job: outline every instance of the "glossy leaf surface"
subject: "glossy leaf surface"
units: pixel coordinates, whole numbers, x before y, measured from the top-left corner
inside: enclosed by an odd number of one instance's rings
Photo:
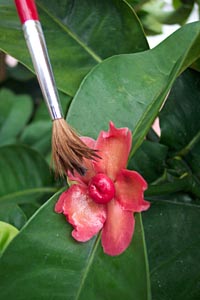
[[[27,218],[24,212],[23,211],[17,204],[13,203],[1,203],[0,206],[0,221],[2,221],[10,224],[19,229],[21,229],[26,222],[27,220]]]
[[[175,84],[170,93],[168,100],[162,110],[160,114],[161,138],[161,142],[168,146],[173,150],[182,152],[184,148],[190,144],[192,140],[197,140],[200,130],[200,117],[199,119],[200,109],[199,103],[200,95],[200,78],[199,73],[191,70],[188,70],[177,79]]]
[[[159,300],[182,300],[183,298],[186,300],[194,300],[198,299],[200,292],[199,277],[200,279],[200,270],[197,263],[200,259],[200,253],[199,249],[200,245],[200,236],[199,232],[200,220],[199,216],[200,210],[200,206],[190,203],[175,203],[165,200],[167,201],[157,202],[153,203],[151,209],[145,215],[143,219],[144,221],[145,233],[149,258],[152,289],[152,298]]]
[[[0,221],[0,257],[3,252],[4,252],[6,248],[14,237],[18,234],[18,230],[16,228],[9,224],[4,222]]]
[[[165,190],[165,194],[172,194],[161,198],[164,199],[155,201],[155,197],[151,197],[153,203],[150,210],[145,214],[144,221],[145,234],[147,242],[147,246],[150,263],[152,290],[152,297],[161,300],[182,300],[183,298],[187,300],[194,300],[198,299],[200,292],[199,277],[200,279],[200,271],[197,266],[197,262],[200,258],[199,254],[200,238],[199,229],[200,223],[199,214],[200,206],[199,177],[200,155],[199,130],[200,126],[199,119],[200,82],[199,77],[199,73],[189,69],[182,74],[176,81],[164,106],[160,114],[161,134],[161,142],[166,144],[169,150],[166,162],[166,171],[169,174],[167,183],[155,186],[154,193],[157,189],[157,195]],[[181,187],[178,194],[177,187]],[[187,185],[191,180],[192,184]]]
[[[32,104],[31,100],[28,96],[20,95],[16,97],[13,93],[3,88],[0,92],[0,145],[11,144],[16,142],[18,136],[25,126],[29,119],[31,115],[32,111]]]
[[[164,145],[158,143],[147,141],[145,140],[136,152],[132,158],[129,163],[129,168],[137,171],[143,176],[148,183],[150,183],[157,179],[161,176],[163,175],[165,167],[165,163],[164,163],[167,156],[168,148]]]
[[[27,148],[23,146],[5,146],[0,148],[0,203],[27,203],[34,202],[40,199],[46,194],[50,194],[56,189],[52,187],[52,177],[50,173],[49,167],[44,160],[38,153],[31,149]]]
[[[137,17],[125,1],[114,0],[104,1],[92,1],[94,0],[81,1],[63,0],[58,2],[52,1],[41,0],[36,2],[39,10],[40,19],[43,27],[46,40],[58,87],[63,91],[70,95],[74,94],[82,79],[89,71],[89,70],[103,59],[109,56],[121,53],[130,53],[145,50],[148,46],[139,21]],[[32,69],[32,64],[26,47],[13,1],[0,0],[0,48],[5,52],[13,56],[29,68]]]
[[[124,299],[150,299],[150,295],[149,284],[146,271],[146,259],[144,249],[143,230],[139,213],[136,219],[136,228],[134,237],[131,245],[125,253],[117,257],[109,257],[104,254],[100,245],[100,236],[95,237],[90,241],[86,243],[77,243],[71,237],[71,226],[67,224],[63,216],[54,213],[54,205],[59,196],[56,195],[46,203],[27,224],[22,230],[18,236],[10,245],[1,259],[0,264],[1,297],[5,298],[25,299],[40,299],[42,294],[43,299],[55,298],[61,300],[66,299],[113,299],[126,297]]]
[[[186,163],[186,171],[191,173],[200,179],[200,160],[199,156],[200,150],[200,122],[199,118],[200,110],[199,102],[200,96],[200,80],[198,71],[188,70],[178,78],[160,115],[161,133],[161,142],[169,146],[171,150],[171,156],[179,156],[182,161]]]
[[[28,126],[26,128],[23,132],[20,138],[20,141],[25,144],[31,146],[31,147],[44,155],[45,155],[51,152],[51,139],[52,125],[50,120],[46,121],[36,121],[32,123]]]
[[[127,55],[119,55],[106,60],[93,69],[83,82],[74,99],[70,107],[68,117],[68,121],[74,126],[83,134],[89,136],[96,137],[96,133],[103,129],[107,129],[108,123],[111,119],[118,127],[128,127],[133,130],[133,154],[142,142],[159,109],[178,74],[196,59],[200,54],[200,45],[199,41],[200,35],[200,21],[183,27],[154,49],[145,52]],[[177,40],[179,40],[179,47],[177,47]]]
[[[71,237],[72,229],[63,216],[54,213],[54,206],[59,195],[55,195],[37,211],[7,248],[0,261],[1,299],[45,299],[96,300],[109,299],[151,300],[149,277],[141,215],[136,215],[136,230],[131,246],[120,257],[109,257],[103,254],[99,237],[94,237],[89,243],[76,243]],[[133,154],[140,145],[167,94],[178,74],[198,58],[200,51],[200,24],[196,23],[183,28],[155,49],[137,54],[121,55],[110,58],[97,66],[83,82],[71,106],[68,119],[82,134],[96,137],[100,130],[108,128],[110,118],[118,127],[127,126],[133,130]],[[104,29],[112,31],[113,27],[108,25],[113,19],[102,19],[101,15],[107,16],[107,9],[111,3],[114,21],[118,23],[114,8],[119,7],[124,12],[121,5],[130,12],[129,7],[122,1],[92,2],[84,1],[38,1],[42,21],[47,38],[50,43],[50,55],[54,54],[53,62],[60,88],[64,91],[73,94],[85,74],[103,58],[116,53],[114,49],[118,44],[111,39],[105,39]],[[194,267],[194,259],[199,243],[197,211],[198,207],[192,201],[185,208],[184,203],[188,198],[176,203],[156,202],[150,212],[144,214],[151,266],[153,289],[153,299],[164,300],[177,300],[182,299],[197,300],[199,288],[199,272]],[[4,191],[0,199],[4,205],[18,202],[28,218],[35,209],[38,200],[45,201],[48,197],[47,193],[54,190],[51,186],[51,177],[47,171],[48,166],[35,151],[22,147],[13,146],[13,150],[9,147],[0,148],[0,191]],[[45,131],[39,132],[41,118],[39,124],[28,128],[20,137],[42,153],[46,152]],[[6,16],[8,23],[0,17],[0,24],[4,26],[0,40],[7,43],[7,33],[11,34],[11,40],[19,35],[20,25],[13,36],[13,26],[11,20],[16,20],[16,16],[8,14],[13,10],[13,2],[0,0],[8,10],[0,10],[0,15]],[[149,165],[153,170],[147,173],[147,177],[155,179],[157,174],[162,175],[163,167],[153,169],[151,162],[152,153],[161,157],[156,161],[160,164],[166,158],[166,147],[155,148],[150,146],[143,151],[144,159],[149,159]],[[9,222],[17,222],[10,212],[6,217]],[[90,27],[91,21],[103,21],[100,29],[95,23]],[[88,12],[89,2],[95,15],[91,16]],[[97,41],[93,37],[91,28],[95,29]],[[68,68],[64,68],[65,58],[68,58]],[[66,17],[64,13],[67,6],[70,12]],[[79,19],[75,18],[74,13],[78,9]],[[128,30],[124,36],[130,36],[132,31]],[[84,30],[78,27],[80,20]],[[104,7],[100,10],[95,10],[94,7]],[[188,243],[193,246],[188,252]],[[122,40],[120,29],[118,37]],[[60,47],[67,41],[65,48]],[[196,227],[192,232],[192,223]],[[86,12],[88,19],[83,18]],[[13,49],[9,41],[7,45]],[[102,50],[102,43],[106,48]],[[60,27],[63,31],[60,36]],[[27,52],[24,57],[28,59]],[[101,12],[100,17],[96,12]],[[171,274],[176,269],[176,274]]]

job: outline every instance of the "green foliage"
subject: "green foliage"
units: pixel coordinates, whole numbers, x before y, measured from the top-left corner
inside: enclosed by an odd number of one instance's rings
[[[187,70],[177,79],[160,114],[161,136],[160,142],[150,141],[145,141],[136,153],[131,162],[131,166],[135,167],[139,171],[147,178],[149,182],[153,182],[146,194],[146,198],[150,197],[152,201],[151,209],[144,216],[144,224],[150,268],[150,272],[152,289],[152,297],[160,300],[171,299],[176,300],[183,299],[198,299],[199,291],[199,286],[198,279],[200,275],[199,269],[196,266],[196,260],[199,260],[198,253],[199,253],[200,237],[198,232],[199,224],[200,195],[199,166],[200,159],[199,152],[199,134],[200,126],[198,117],[199,113],[200,85],[199,73],[191,70]]]
[[[200,292],[199,281],[200,273],[196,263],[199,259],[199,250],[200,240],[198,232],[199,224],[200,190],[200,126],[199,113],[200,85],[198,61],[200,57],[200,22],[186,25],[156,47],[150,51],[141,22],[146,25],[146,30],[160,31],[163,23],[185,22],[192,9],[194,1],[190,2],[186,8],[183,1],[173,1],[174,9],[169,15],[162,13],[162,1],[134,0],[127,1],[117,0],[102,1],[42,0],[37,1],[41,22],[43,27],[64,113],[67,120],[80,134],[96,138],[101,130],[107,130],[109,120],[113,121],[117,127],[128,127],[132,130],[133,142],[128,168],[140,172],[148,182],[149,188],[144,195],[152,202],[151,209],[143,214],[143,223],[141,214],[136,214],[136,227],[131,246],[117,258],[104,255],[100,242],[100,233],[87,243],[76,243],[71,236],[71,227],[64,217],[54,212],[54,207],[60,193],[67,188],[65,180],[55,179],[51,165],[51,123],[37,83],[15,10],[13,1],[0,0],[0,50],[16,57],[21,63],[13,69],[6,67],[6,73],[0,87],[0,250],[2,254],[0,261],[1,299],[61,299],[74,299],[79,300],[102,299],[151,300],[177,300],[181,299],[196,300]],[[161,138],[151,129],[152,123],[158,115],[161,127]],[[191,66],[197,71],[187,68]]]
[[[103,59],[112,55],[123,53],[129,53],[143,50],[148,48],[147,42],[137,17],[128,5],[123,1],[116,0],[112,1],[98,1],[88,0],[84,2],[80,0],[75,2],[71,0],[65,1],[51,1],[41,0],[36,2],[38,3],[40,18],[43,26],[51,60],[55,74],[57,84],[60,89],[70,95],[74,95],[81,81],[88,72],[98,63]],[[10,54],[15,57],[32,71],[32,66],[20,27],[13,1],[6,1],[0,0],[0,49]]]
[[[18,205],[25,204],[32,207],[33,203],[38,209],[39,203],[57,190],[54,186],[50,172],[49,167],[42,157],[35,151],[26,147],[17,145],[12,145],[8,146],[0,147],[0,220],[7,221],[19,228],[26,222],[26,217],[21,209]]]
[[[1,289],[1,297],[5,298],[26,299],[36,299],[42,297],[47,300],[50,296],[57,299],[101,299],[105,297],[108,299],[115,299],[118,297],[126,297],[126,299],[150,299],[150,293],[145,263],[145,259],[143,232],[140,216],[137,216],[136,224],[136,230],[133,241],[131,245],[124,255],[117,257],[109,257],[104,254],[100,245],[100,239],[98,236],[93,238],[90,242],[84,243],[78,243],[73,240],[70,235],[71,231],[71,226],[65,222],[65,218],[53,212],[55,203],[58,198],[58,193],[47,202],[26,225],[18,236],[8,249],[0,261],[1,275],[0,273]]]
[[[197,266],[197,262],[200,258],[199,248],[200,246],[200,242],[199,231],[200,221],[199,217],[200,207],[191,203],[180,203],[177,198],[177,203],[170,201],[165,201],[153,202],[151,209],[143,216],[147,245],[150,267],[150,271],[152,290],[152,299],[166,300],[170,299],[175,300],[180,300],[184,298],[186,300],[196,300],[199,296],[199,283],[200,271]]]
[[[129,2],[135,9],[142,23],[147,34],[152,35],[161,34],[163,25],[166,24],[170,25],[177,24],[181,25],[185,24],[193,10],[194,6],[195,0],[177,0],[171,1],[172,3],[171,9],[166,9],[166,1],[162,0],[131,0],[127,2]]]
[[[3,222],[0,221],[0,257],[5,250],[8,245],[14,237],[18,234],[18,230],[16,228],[11,225],[7,223]]]
[[[188,68],[182,75],[178,77],[170,92],[169,96],[159,116],[161,129],[161,138],[157,141],[145,141],[133,157],[130,163],[131,166],[134,167],[146,177],[147,177],[149,182],[155,182],[149,189],[147,195],[161,195],[181,191],[189,192],[195,199],[200,197],[199,182],[199,133],[200,127],[198,115],[199,115],[199,106],[200,88],[199,73]],[[144,159],[148,152],[148,159],[145,166],[141,165]],[[153,152],[150,153],[151,148]]]
[[[155,251],[149,245],[150,262],[152,273],[152,293],[157,295],[158,299],[182,299],[183,295],[185,299],[197,299],[199,292],[198,284],[199,272],[195,262],[198,258],[197,255],[200,242],[199,235],[196,231],[199,225],[199,174],[199,128],[200,130],[198,115],[200,85],[199,74],[193,71],[189,70],[177,79],[177,80],[161,113],[160,117],[162,133],[161,142],[167,144],[170,150],[166,166],[168,167],[167,172],[180,179],[176,184],[175,188],[180,185],[181,177],[185,174],[188,178],[181,190],[187,191],[188,195],[181,195],[176,194],[170,204],[166,201],[154,204],[149,216],[150,220],[145,228],[147,229],[147,244],[152,245],[151,240],[155,234],[153,230],[153,220],[158,219],[159,225],[157,228],[156,237],[161,236],[165,236],[158,244]],[[173,163],[176,156],[179,156],[178,165]],[[160,251],[164,254],[159,260],[157,255]],[[167,255],[165,254],[166,244],[169,250]],[[171,274],[168,279],[166,285],[166,274]],[[187,186],[188,180],[192,183]],[[181,276],[175,277],[178,272]],[[169,181],[173,181],[172,176]],[[170,186],[168,183],[168,193]],[[151,254],[153,250],[153,257]]]
[[[200,82],[199,73],[195,72],[190,69],[178,78],[175,84],[163,109],[160,114],[160,124],[162,133],[161,140],[162,143],[165,144],[173,150],[178,152],[182,155],[186,155],[190,151],[194,144],[198,142],[198,138],[200,127],[200,120],[198,116],[200,112],[199,102],[200,94]]]
[[[12,203],[8,203],[6,200],[5,203],[1,203],[0,208],[0,220],[10,224],[19,229],[20,229],[24,226],[27,221],[27,217],[23,210],[22,210],[18,204]],[[38,206],[37,207],[38,209]]]
[[[150,183],[151,183],[156,180],[163,175],[165,168],[165,160],[167,156],[168,149],[169,148],[164,145],[156,143],[151,141],[145,140],[136,152],[132,158],[129,163],[129,168],[137,171],[143,174],[144,178]]]
[[[1,113],[0,122],[0,145],[4,145],[8,144],[15,143],[18,136],[21,132],[30,118],[31,117],[32,109],[32,103],[30,98],[26,96],[24,96],[16,97],[14,94],[7,90],[2,89],[0,92],[0,109]]]
[[[200,50],[200,46],[199,42],[200,34],[200,27],[198,22],[183,27],[173,35],[155,48],[144,52],[126,55],[120,55],[109,58],[100,64],[90,72],[83,82],[74,98],[69,110],[68,116],[68,121],[83,134],[95,137],[100,130],[107,128],[110,119],[118,126],[126,126],[133,130],[134,143],[132,151],[132,155],[142,142],[158,112],[169,90],[178,74],[194,61],[199,56]],[[176,46],[179,39],[179,47]],[[89,121],[88,116],[92,116]]]

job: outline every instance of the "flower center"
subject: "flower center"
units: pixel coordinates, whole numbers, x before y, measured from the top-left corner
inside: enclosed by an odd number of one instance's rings
[[[89,184],[88,189],[89,196],[97,203],[101,204],[105,204],[112,200],[115,194],[115,189],[113,181],[107,176],[105,174],[101,173],[99,173],[92,178]]]

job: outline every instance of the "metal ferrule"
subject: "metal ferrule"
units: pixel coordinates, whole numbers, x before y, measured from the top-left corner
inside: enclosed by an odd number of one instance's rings
[[[63,117],[62,111],[59,98],[57,89],[55,84],[55,80],[53,74],[49,58],[45,41],[41,26],[39,21],[29,20],[23,24],[23,30],[26,41],[32,60],[35,70],[41,89],[44,98],[48,108],[52,120],[59,119]]]

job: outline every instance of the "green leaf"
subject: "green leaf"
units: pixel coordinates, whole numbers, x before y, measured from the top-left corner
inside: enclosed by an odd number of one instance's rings
[[[49,121],[47,122],[51,123],[50,120],[49,113],[44,100],[42,98],[41,101],[38,106],[34,115],[34,117],[33,122],[38,121]],[[71,100],[71,97],[66,94],[59,92],[59,96],[61,105],[63,112],[64,115],[66,115],[66,113],[70,104]]]
[[[137,214],[136,221],[136,227],[133,241],[128,250],[118,257],[109,257],[103,253],[100,243],[100,236],[94,237],[91,241],[84,243],[77,243],[71,237],[71,226],[67,224],[64,217],[53,212],[54,206],[58,198],[58,193],[44,205],[25,226],[20,233],[7,249],[0,261],[0,269],[1,295],[2,299],[13,299],[17,300],[34,299],[42,299],[46,300],[51,298],[60,300],[87,299],[106,299],[119,299],[123,298],[127,300],[138,299],[142,300],[150,299],[150,295],[149,284],[146,271],[146,258],[144,250],[144,240],[140,214]]]
[[[35,76],[34,74],[23,65],[19,63],[17,63],[17,65],[13,67],[14,66],[7,66],[7,77],[10,78],[14,79],[18,81],[25,82],[34,78]]]
[[[152,299],[161,300],[195,300],[199,298],[200,292],[199,277],[200,279],[200,270],[197,265],[200,259],[200,233],[199,235],[200,220],[199,216],[200,210],[200,206],[190,203],[174,203],[167,199],[164,201],[153,202],[150,210],[144,214],[144,225],[147,244],[148,254],[150,262],[150,268],[152,288]]]
[[[46,106],[45,102],[42,100],[39,104],[34,115],[34,117],[31,123],[27,126],[25,128],[21,134],[19,138],[19,141],[24,144],[38,151],[39,152],[49,161],[49,156],[51,162],[51,149],[52,127],[52,123],[49,116],[49,113]],[[64,115],[65,115],[71,100],[71,97],[61,92],[60,93],[60,100]]]
[[[0,148],[0,203],[26,203],[35,202],[40,199],[46,195],[47,196],[56,191],[52,183],[52,178],[49,167],[42,157],[38,153],[33,150],[23,146],[19,146],[5,146]]]
[[[168,24],[170,25],[177,24],[181,25],[185,24],[193,10],[194,6],[194,0],[189,0],[187,4],[182,3],[182,5],[174,11],[170,12],[166,12],[159,16],[158,15],[158,20],[164,24]]]
[[[167,145],[169,149],[167,164],[168,171],[177,176],[177,178],[172,180],[173,176],[166,184],[151,186],[147,193],[151,195],[173,193],[170,198],[165,196],[162,201],[153,201],[151,208],[145,215],[144,222],[145,233],[150,264],[152,291],[152,297],[158,300],[194,300],[198,299],[200,292],[199,277],[200,279],[200,272],[196,265],[200,258],[199,253],[200,237],[198,228],[200,224],[199,215],[200,203],[199,199],[200,195],[199,173],[200,163],[200,153],[199,132],[200,130],[199,113],[200,84],[199,73],[191,70],[187,70],[177,79],[164,106],[160,115],[161,134],[161,142]],[[179,191],[176,197],[174,193]],[[183,194],[184,191],[190,194]],[[155,196],[150,198],[155,200]]]
[[[151,0],[127,0],[128,3],[132,6],[133,6],[134,10],[137,11],[141,8],[143,4]]]
[[[187,163],[188,173],[190,171],[200,179],[200,142],[200,122],[199,118],[200,110],[199,106],[200,92],[200,82],[199,73],[192,70],[187,70],[177,79],[175,84],[172,89],[168,99],[160,114],[161,136],[161,142],[170,147],[171,152],[171,156],[179,156]]]
[[[147,35],[153,35],[162,34],[162,26],[161,22],[159,22],[155,16],[149,13],[143,12],[143,9],[141,13],[139,13],[139,16],[144,27],[144,29]]]
[[[148,141],[144,141],[137,151],[135,153],[129,163],[129,168],[139,172],[145,179],[148,183],[152,182],[157,179],[161,176],[163,175],[165,168],[165,160],[167,155],[168,149],[166,146],[158,143]]]
[[[51,152],[51,139],[52,125],[50,120],[46,121],[36,121],[27,126],[23,132],[20,138],[20,141],[25,144],[36,150],[44,155],[46,155]]]
[[[164,1],[151,0],[144,3],[144,4],[141,8],[141,9],[138,13],[138,15],[144,27],[145,31],[148,35],[153,35],[162,33],[162,24],[159,19],[160,15],[164,14],[163,13],[163,11]]]
[[[1,256],[3,252],[4,252],[8,245],[14,237],[18,234],[18,230],[16,228],[9,224],[0,221],[0,256]]]
[[[184,158],[187,163],[189,166],[192,172],[196,177],[197,175],[198,181],[198,185],[200,186],[200,153],[200,141],[198,136],[198,141],[194,144],[192,148],[187,154]],[[199,196],[200,198],[200,195]]]
[[[197,71],[200,72],[200,59],[198,59],[191,65],[191,69],[192,68]]]
[[[55,74],[57,84],[60,89],[70,95],[74,94],[81,81],[91,68],[105,58],[120,53],[127,53],[141,51],[147,49],[148,45],[138,18],[129,5],[124,1],[115,0],[97,1],[89,0],[83,1],[61,0],[63,1],[44,0],[36,1],[39,9],[40,18],[44,31],[50,56]],[[32,66],[19,23],[13,1],[0,0],[0,49],[16,58],[22,63],[32,70]]]
[[[22,209],[24,213],[28,220],[35,212],[36,212],[41,205],[40,203],[35,203],[31,202],[33,203],[25,203],[19,204],[20,208]]]
[[[190,146],[191,143],[197,139],[200,131],[200,117],[199,119],[200,109],[199,103],[200,95],[200,80],[199,73],[191,70],[187,70],[177,79],[163,108],[159,116],[160,120],[161,134],[161,142],[169,147],[173,150],[181,152],[187,152],[192,145]],[[188,149],[183,150],[186,146]]]
[[[21,227],[23,227],[27,220],[26,216],[21,208],[17,205],[13,203],[9,204],[10,203],[1,203],[0,206],[0,220],[4,222],[8,223],[19,229],[21,229]]]
[[[157,16],[157,20],[158,20],[164,24],[178,24],[182,25],[185,24],[191,13],[193,9],[195,0],[183,0],[185,1],[180,1],[174,5],[174,10],[168,11],[160,11],[160,13],[156,12],[155,15],[156,18]]]
[[[68,121],[84,135],[90,136],[96,138],[98,132],[103,129],[107,129],[109,120],[113,121],[117,127],[128,127],[133,130],[133,154],[142,142],[149,129],[178,74],[194,61],[200,54],[200,45],[199,41],[200,35],[200,22],[197,22],[184,26],[155,48],[151,50],[140,53],[125,55],[119,55],[106,60],[93,69],[85,79],[79,89],[70,107],[68,115]],[[177,48],[177,40],[179,44]]]
[[[160,147],[162,143],[168,146],[168,152],[165,156],[165,162],[161,160],[156,167],[156,161],[161,158],[161,154],[157,153],[158,157],[156,158],[155,150],[149,151],[146,158],[142,155],[139,147],[138,153],[141,155],[137,156],[137,151],[131,160],[136,161],[136,170],[139,165],[139,171],[141,170],[144,177],[153,171],[160,167],[164,167],[164,172],[162,176],[157,178],[155,172],[155,180],[145,193],[145,197],[150,197],[155,200],[155,196],[161,198],[166,197],[172,199],[176,198],[182,192],[187,193],[186,195],[193,199],[200,199],[200,141],[200,124],[198,116],[199,112],[200,82],[198,73],[188,69],[175,81],[168,98],[160,114],[161,133]],[[149,158],[151,165],[147,163]],[[146,164],[141,164],[143,160]],[[146,166],[148,171],[145,173]]]
[[[15,142],[18,135],[22,130],[28,121],[31,115],[33,107],[32,108],[32,103],[31,99],[27,96],[22,95],[18,96],[14,95],[13,93],[8,90],[2,89],[0,92],[0,145],[3,145]]]

